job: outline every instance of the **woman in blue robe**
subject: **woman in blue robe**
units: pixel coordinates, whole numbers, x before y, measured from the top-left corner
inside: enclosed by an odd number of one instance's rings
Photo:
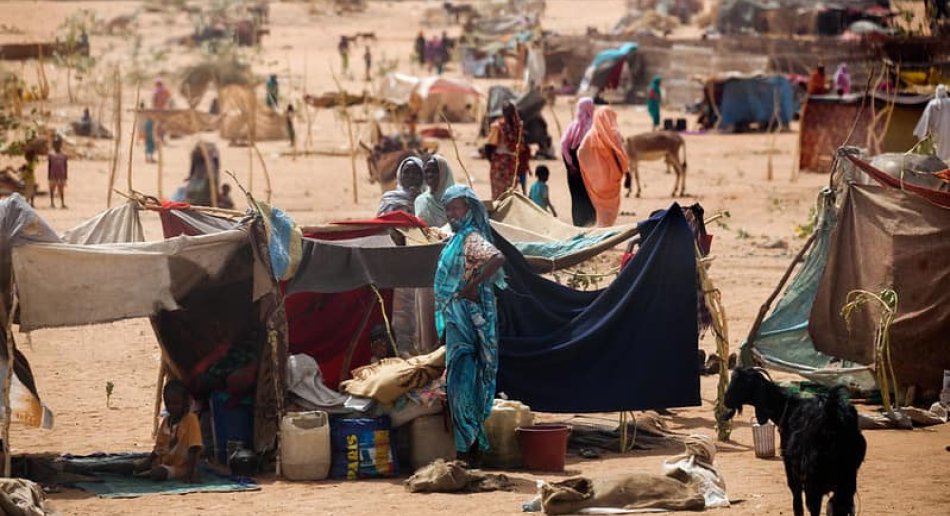
[[[495,248],[485,207],[471,188],[463,185],[453,185],[445,191],[442,200],[454,234],[441,252],[435,279],[436,331],[446,344],[447,392],[457,450],[462,458],[477,464],[480,454],[488,449],[488,441],[483,424],[490,414],[495,394],[498,352],[496,299],[494,288],[506,288],[502,266],[505,260],[500,251]]]

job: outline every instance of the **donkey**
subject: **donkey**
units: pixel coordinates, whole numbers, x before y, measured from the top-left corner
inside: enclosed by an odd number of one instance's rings
[[[687,164],[685,155],[686,149],[684,140],[678,133],[670,131],[654,131],[630,136],[625,139],[625,148],[637,186],[636,197],[640,198],[641,190],[639,175],[639,161],[651,161],[665,159],[668,174],[671,166],[677,176],[671,196],[684,196]],[[624,182],[627,189],[626,197],[629,197],[631,192],[630,177],[629,170]],[[682,150],[682,159],[679,158]]]

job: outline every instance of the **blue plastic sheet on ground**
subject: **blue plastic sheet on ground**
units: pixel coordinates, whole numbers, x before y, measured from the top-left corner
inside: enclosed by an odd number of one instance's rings
[[[252,478],[224,476],[205,466],[199,466],[199,483],[189,483],[177,480],[155,481],[146,478],[104,473],[83,473],[94,477],[99,481],[75,483],[75,487],[95,494],[101,498],[134,498],[151,495],[178,494],[217,492],[233,492],[254,491],[261,490]],[[87,466],[93,466],[97,464],[105,464],[127,462],[147,457],[147,454],[104,454],[80,457],[69,457],[65,459],[70,462]]]
[[[679,205],[675,205],[640,223],[641,248],[610,286],[600,291],[576,291],[533,273],[521,254],[496,233],[496,243],[507,258],[505,268],[509,288],[498,292],[499,328],[498,391],[529,405],[534,410],[550,412],[605,412],[700,405],[696,356],[698,346],[696,264],[693,235]]]

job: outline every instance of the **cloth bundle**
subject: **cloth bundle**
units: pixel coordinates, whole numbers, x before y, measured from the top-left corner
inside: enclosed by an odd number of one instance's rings
[[[445,368],[445,347],[441,346],[431,353],[407,359],[397,358],[384,358],[380,362],[359,368],[352,372],[353,379],[340,383],[340,389],[351,395],[371,398],[384,405],[390,406],[401,396],[413,389],[425,387],[441,376]]]

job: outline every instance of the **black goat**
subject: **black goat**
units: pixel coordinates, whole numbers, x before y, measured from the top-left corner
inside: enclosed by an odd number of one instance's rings
[[[835,387],[826,395],[818,395],[812,398],[803,398],[788,392],[774,384],[762,368],[738,368],[733,371],[724,399],[729,419],[746,404],[755,406],[756,420],[763,425],[770,419],[777,425],[781,438],[781,447],[788,487],[792,491],[794,516],[803,516],[802,490],[811,516],[820,516],[823,495],[834,492],[830,500],[830,514],[841,516],[854,515],[854,497],[857,487],[857,472],[865,457],[866,442],[858,426],[857,412],[848,400],[845,387]]]

